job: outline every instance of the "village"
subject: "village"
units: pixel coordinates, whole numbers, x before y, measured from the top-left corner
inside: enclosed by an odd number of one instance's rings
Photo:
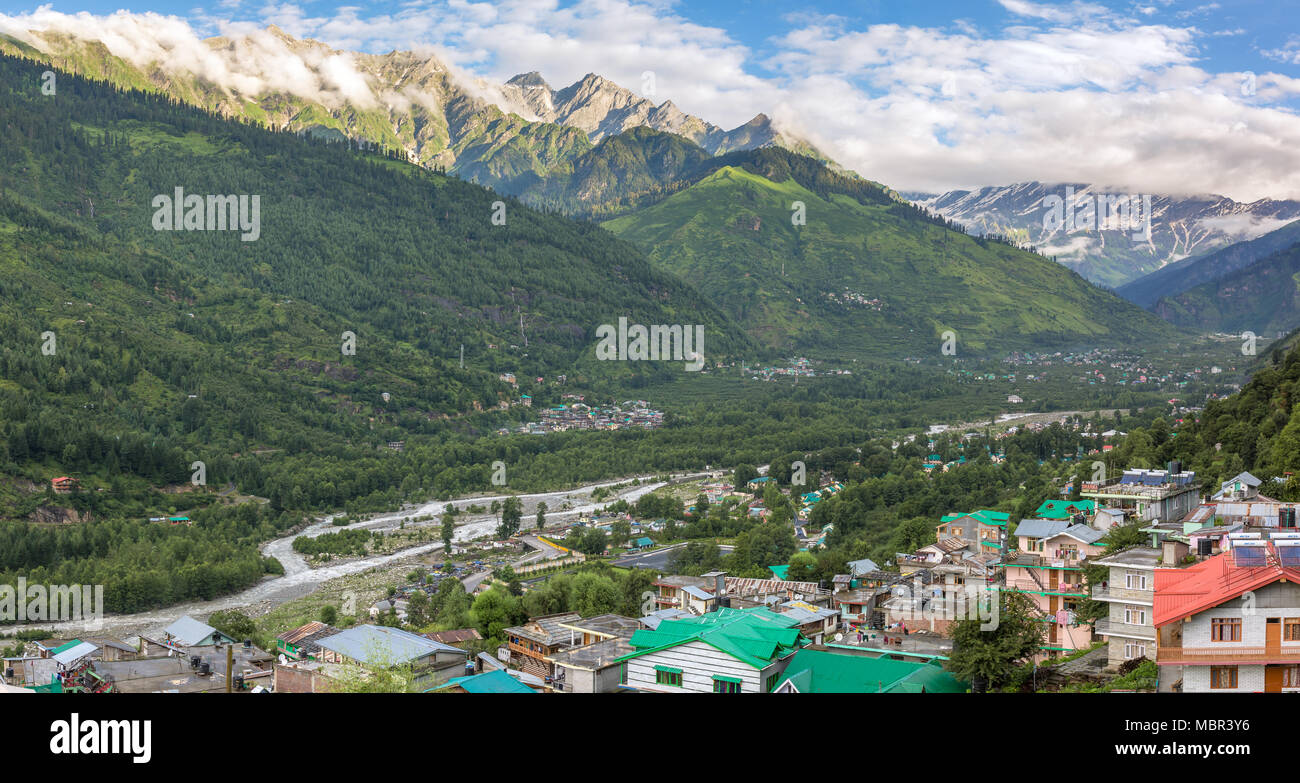
[[[396,679],[403,691],[489,693],[737,692],[782,693],[970,692],[982,686],[950,671],[955,635],[964,622],[995,630],[1000,596],[1017,595],[1042,633],[1029,661],[1036,690],[1104,689],[1156,692],[1300,692],[1300,532],[1295,523],[1299,505],[1271,499],[1268,485],[1246,472],[1209,488],[1175,461],[1161,469],[1127,469],[1114,478],[1072,483],[1023,520],[991,509],[955,510],[934,522],[933,542],[880,564],[868,558],[848,562],[831,580],[802,580],[789,563],[770,563],[763,577],[712,570],[696,575],[673,572],[687,543],[664,544],[676,520],[648,518],[623,503],[551,527],[460,543],[349,616],[329,606],[319,619],[279,631],[260,646],[227,623],[179,615],[160,633],[34,639],[3,661],[4,689],[43,692],[321,692],[376,689]],[[785,497],[801,553],[819,552],[829,531],[808,524],[815,508],[844,489],[827,474],[816,478],[817,489],[780,491],[775,478],[714,471],[679,488],[684,518],[700,513],[699,504],[727,504],[764,524],[774,498]],[[635,606],[636,611],[554,612],[529,615],[519,623],[482,625],[481,601],[547,589],[549,578],[598,565],[615,569],[646,589],[624,601],[611,599],[602,607]],[[428,631],[431,603],[446,602],[449,588],[464,602],[464,627]],[[1110,540],[1117,529],[1129,532],[1123,547]],[[1088,601],[1104,606],[1100,616],[1087,617]]]

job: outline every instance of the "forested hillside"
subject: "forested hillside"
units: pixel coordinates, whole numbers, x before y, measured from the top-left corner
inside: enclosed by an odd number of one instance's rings
[[[1289,331],[1300,325],[1300,242],[1264,256],[1228,274],[1172,295],[1162,297],[1152,307],[1153,311],[1176,325],[1199,330],[1236,333],[1248,330],[1262,336],[1271,336]]]
[[[308,508],[388,508],[404,499],[487,487],[491,461],[506,454],[510,439],[486,443],[475,455],[459,449],[509,420],[487,412],[521,393],[496,377],[504,372],[619,388],[643,378],[683,372],[681,362],[597,362],[595,327],[626,317],[634,322],[704,324],[710,357],[747,347],[746,337],[691,289],[597,227],[535,211],[474,185],[356,149],[214,118],[160,96],[127,92],[59,73],[54,95],[42,94],[44,67],[3,56],[0,60],[0,427],[0,517],[26,521],[0,531],[23,544],[5,548],[0,571],[58,568],[56,583],[108,582],[106,569],[168,583],[147,600],[164,603],[243,585],[263,573],[255,543],[301,520]],[[179,189],[190,195],[257,195],[259,230],[155,230],[156,197]],[[196,527],[150,525],[146,516],[190,513]],[[55,496],[49,479],[67,474],[81,482],[78,492]],[[89,520],[114,524],[91,532],[78,525],[30,526]],[[223,505],[243,496],[268,498],[266,507]],[[401,454],[385,447],[392,441],[411,441]],[[116,608],[141,605],[116,593]]]
[[[1121,447],[1106,456],[1112,469],[1130,466],[1157,467],[1175,458],[1199,474],[1205,488],[1217,492],[1218,484],[1246,469],[1267,483],[1259,491],[1267,496],[1285,500],[1300,500],[1300,441],[1300,353],[1294,348],[1271,351],[1249,382],[1235,395],[1208,402],[1203,412],[1179,425],[1166,419],[1156,421],[1152,427],[1132,430]],[[1281,477],[1279,484],[1269,481]]]
[[[910,205],[893,199],[880,185],[842,176],[782,150],[740,153],[689,186],[654,204],[604,222],[612,232],[641,246],[656,263],[698,286],[761,343],[785,350],[901,357],[938,353],[946,331],[955,334],[958,352],[986,353],[998,350],[1175,339],[1175,331],[1152,315],[1100,288],[1051,260],[992,239],[972,237]]]

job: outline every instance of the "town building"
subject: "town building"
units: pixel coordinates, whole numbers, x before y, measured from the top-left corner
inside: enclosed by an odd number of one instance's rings
[[[564,649],[580,645],[574,631],[568,624],[581,620],[581,615],[573,612],[539,616],[531,618],[523,625],[506,628],[502,659],[514,668],[542,678],[549,682],[555,676],[555,667],[551,658]]]
[[[1181,569],[1163,568],[1155,570],[1154,624],[1157,630],[1156,661],[1160,668],[1160,690],[1180,690],[1184,692],[1300,692],[1300,539],[1285,533],[1273,540],[1245,539],[1234,541],[1231,550]]]
[[[662,621],[656,630],[639,630],[628,640],[634,651],[617,659],[623,665],[622,684],[629,689],[665,693],[698,692],[727,693],[767,693],[775,687],[789,660],[799,648],[801,640],[796,619],[762,608],[740,609],[723,608],[702,616]]]
[[[412,675],[415,684],[432,684],[436,680],[446,679],[452,673],[462,673],[468,655],[466,651],[396,628],[368,624],[353,627],[334,635],[318,639],[315,643],[320,649],[318,660],[326,664],[356,665],[366,669],[401,667]]]
[[[319,640],[339,633],[339,629],[319,621],[313,621],[281,634],[276,637],[276,651],[291,660],[315,659],[320,654],[320,647],[315,643]]]
[[[172,645],[192,647],[234,643],[236,640],[207,624],[194,619],[187,615],[181,617],[166,628],[164,632],[164,640]]]
[[[1097,622],[1093,631],[1108,642],[1108,666],[1116,667],[1130,660],[1155,657],[1155,631],[1153,613],[1155,586],[1155,569],[1162,564],[1163,550],[1144,547],[1133,547],[1099,559],[1094,563],[1108,567],[1108,576],[1101,584],[1092,586],[1092,599],[1107,604],[1108,615]]]
[[[1141,469],[1125,470],[1120,478],[1096,482],[1082,482],[1080,495],[1124,512],[1126,516],[1146,522],[1165,522],[1181,519],[1198,505],[1200,485],[1194,472],[1180,471],[1176,463],[1168,470],[1149,470]]]
[[[1092,629],[1078,618],[1079,603],[1086,598],[1083,568],[1085,560],[1100,555],[1104,550],[1101,540],[1106,533],[1088,526],[1060,520],[1024,519],[1016,527],[1017,551],[1006,556],[1000,564],[1003,575],[1002,589],[1026,595],[1047,629],[1041,650],[1044,657],[1057,657],[1088,646],[1092,643]]]
[[[773,693],[965,693],[969,687],[946,671],[940,663],[897,660],[887,657],[813,647],[807,647],[795,652]]]
[[[579,693],[601,693],[616,692],[620,689],[621,671],[620,657],[634,651],[629,642],[632,635],[643,627],[642,623],[635,619],[613,614],[605,614],[561,624],[575,634],[575,645],[549,657],[555,671],[551,686],[555,692]]]

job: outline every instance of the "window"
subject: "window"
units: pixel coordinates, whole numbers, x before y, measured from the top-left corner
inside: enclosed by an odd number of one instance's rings
[[[1284,618],[1283,633],[1282,637],[1283,641],[1300,641],[1300,618]]]
[[[713,678],[713,693],[741,693],[742,680],[737,678],[715,675]]]
[[[1300,688],[1300,666],[1294,665],[1290,665],[1283,668],[1283,682],[1282,687],[1287,688]]]
[[[1130,642],[1126,642],[1125,647],[1124,656],[1126,660],[1145,657],[1145,644]]]
[[[1127,624],[1142,625],[1146,625],[1146,612],[1143,607],[1125,607],[1124,614],[1124,622]]]
[[[779,678],[779,674],[771,674],[766,680],[765,687],[765,691],[770,692],[773,690],[776,685]]]
[[[1125,579],[1125,585],[1127,589],[1148,590],[1148,580],[1147,575],[1143,574],[1127,573]]]
[[[1238,618],[1216,618],[1211,620],[1211,640],[1218,642],[1237,642],[1242,640],[1242,620]]]
[[[682,687],[682,674],[680,669],[662,666],[655,666],[656,674],[656,684],[673,686],[674,687]]]
[[[1211,666],[1211,680],[1210,685],[1211,689],[1234,689],[1238,687],[1238,667],[1234,666]]]

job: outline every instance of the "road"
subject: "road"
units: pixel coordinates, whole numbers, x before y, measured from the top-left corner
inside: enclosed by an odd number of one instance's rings
[[[201,619],[216,611],[231,609],[251,610],[260,615],[282,604],[311,593],[328,580],[417,557],[442,548],[441,542],[417,545],[394,553],[366,557],[313,568],[292,547],[293,540],[300,536],[314,537],[341,529],[332,524],[337,513],[322,518],[301,531],[263,544],[261,554],[275,558],[284,566],[284,574],[266,578],[246,590],[209,601],[194,601],[140,613],[106,616],[92,627],[81,621],[22,624],[3,627],[7,633],[36,628],[52,629],[56,635],[73,635],[83,632],[105,635],[158,634],[180,616],[186,614]],[[405,522],[407,528],[440,525],[440,515],[452,503],[462,510],[453,539],[460,543],[493,534],[498,518],[489,514],[467,515],[462,509],[471,504],[487,506],[510,495],[466,496],[428,503],[349,525],[346,529],[389,530],[399,528]],[[595,489],[612,487],[632,481],[632,477],[567,490],[517,495],[524,504],[525,515],[534,514],[538,503],[546,502],[548,523],[590,513],[621,498],[630,503],[663,486],[665,482],[643,483],[621,489],[597,504],[590,497]],[[464,579],[468,591],[488,576],[487,571]],[[675,480],[705,476],[707,473],[684,474]],[[646,482],[653,476],[634,477]],[[423,521],[414,521],[418,517],[429,517]],[[560,508],[568,501],[570,509]]]
[[[687,544],[684,542],[659,549],[627,555],[616,560],[612,564],[619,567],[639,568],[663,572],[667,572],[669,562],[674,552]],[[723,555],[730,554],[734,547],[727,545],[721,545],[717,548]]]

